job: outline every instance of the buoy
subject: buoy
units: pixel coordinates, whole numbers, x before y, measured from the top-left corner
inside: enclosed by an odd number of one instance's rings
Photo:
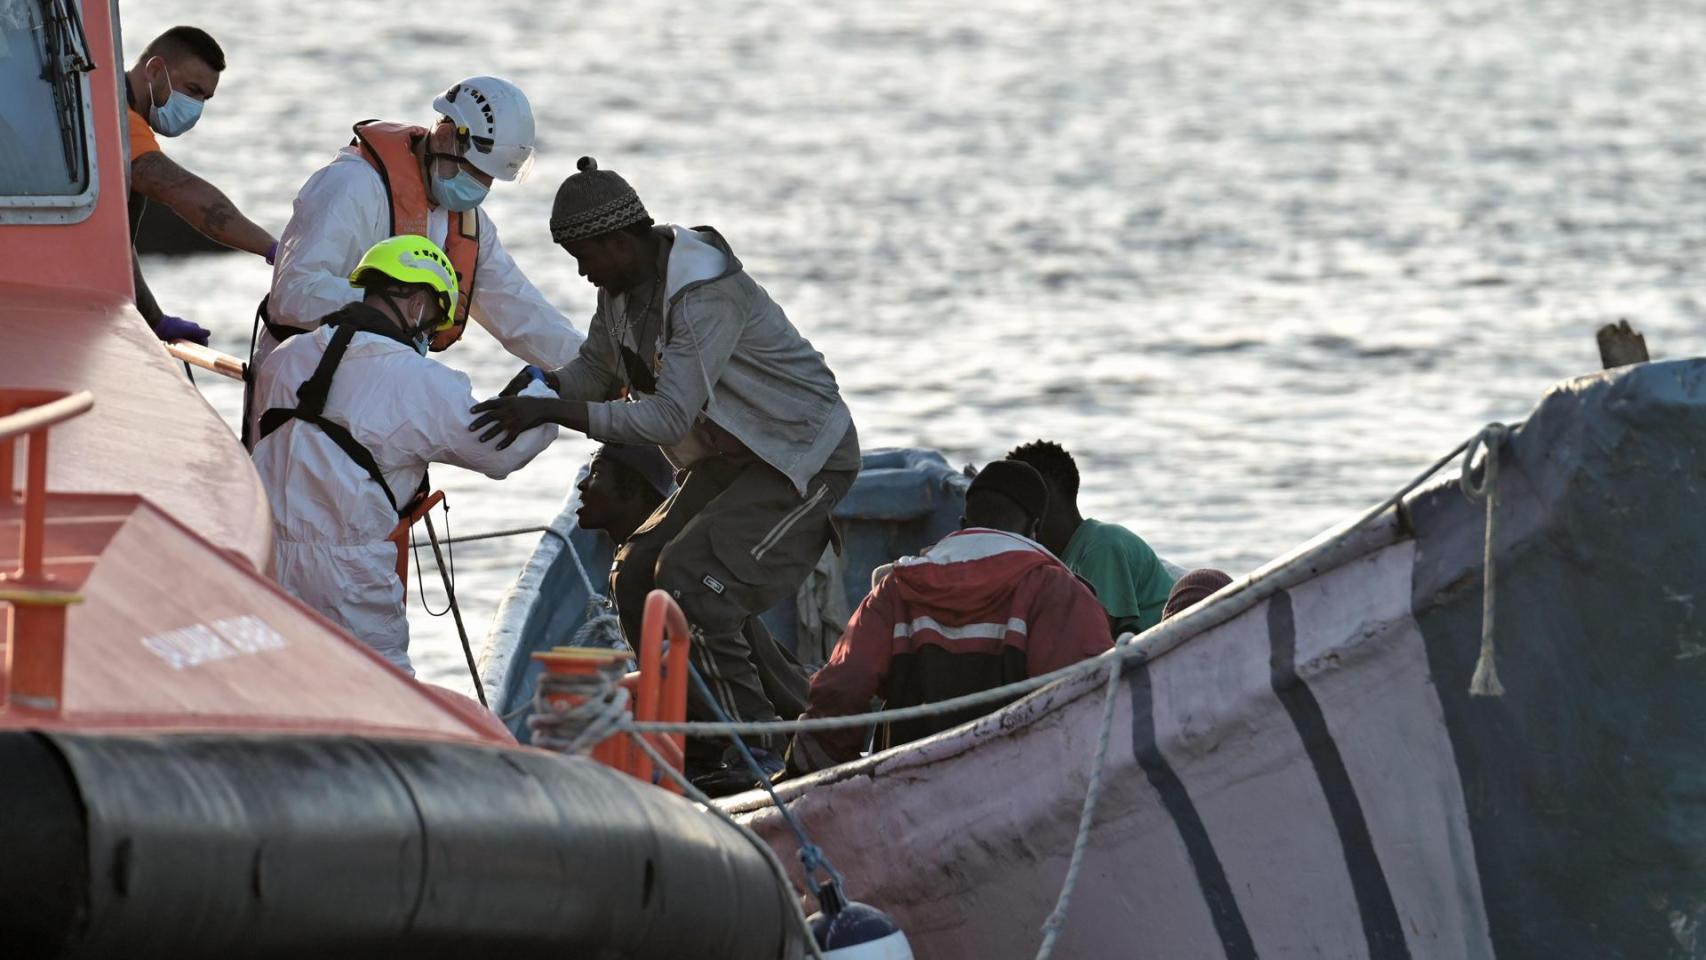
[[[823,909],[808,918],[808,923],[826,960],[915,960],[907,938],[893,919],[875,907],[855,901],[845,902],[840,891],[832,881],[819,887],[818,900]]]

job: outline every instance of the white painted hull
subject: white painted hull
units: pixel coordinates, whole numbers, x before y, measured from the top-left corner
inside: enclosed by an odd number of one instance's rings
[[[1390,901],[1412,956],[1491,956],[1462,794],[1419,630],[1409,613],[1412,543],[1403,540],[1249,610],[1130,672],[1118,691],[1101,803],[1059,956],[1175,959],[1235,957],[1246,943],[1262,956],[1369,957],[1370,950],[1332,807],[1300,730],[1272,688],[1269,617],[1288,599],[1295,617],[1295,668],[1313,691],[1348,776],[1363,788],[1352,798],[1371,844],[1350,854],[1393,865]],[[850,880],[850,894],[896,914],[920,958],[1030,958],[1066,870],[1100,725],[1105,673],[1046,691],[983,721],[825,775],[833,783],[795,785],[791,807]],[[798,855],[774,811],[753,813],[750,823],[789,857]],[[1139,762],[1153,744],[1166,767]],[[1153,717],[1152,743],[1142,718]]]
[[[1705,466],[1706,362],[1682,361],[1569,383],[1552,393],[1503,451],[1498,552],[1499,666],[1505,697],[1467,696],[1480,639],[1482,508],[1443,483],[1343,538],[1323,538],[1145,634],[1118,688],[1103,794],[1057,958],[1692,958],[1706,956],[1700,889],[1706,889],[1706,811],[1696,771],[1706,768],[1705,625],[1694,622],[1692,591],[1706,576],[1706,515],[1687,506]],[[1067,869],[1100,725],[1105,672],[1047,688],[983,720],[781,787],[783,798],[847,879],[849,895],[894,914],[923,960],[1018,960],[1033,957]],[[774,809],[752,793],[724,802],[794,865],[798,850]]]

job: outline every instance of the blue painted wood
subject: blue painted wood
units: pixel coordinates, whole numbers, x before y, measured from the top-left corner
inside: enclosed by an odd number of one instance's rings
[[[1498,672],[1507,693],[1499,698],[1469,697],[1467,690],[1477,657],[1482,597],[1483,506],[1467,500],[1453,482],[1418,496],[1410,510],[1417,543],[1413,600],[1462,779],[1491,936],[1498,957],[1597,960],[1705,958],[1706,808],[1706,594],[1706,360],[1649,364],[1561,384],[1513,434],[1500,459],[1500,525],[1495,557]]]

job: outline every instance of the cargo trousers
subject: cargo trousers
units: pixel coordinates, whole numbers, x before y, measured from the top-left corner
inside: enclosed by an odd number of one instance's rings
[[[665,590],[679,603],[693,631],[691,659],[722,710],[735,720],[776,720],[776,708],[766,694],[745,628],[748,621],[793,593],[813,569],[832,537],[831,513],[857,477],[857,470],[824,470],[813,476],[803,497],[785,475],[757,457],[744,453],[711,455],[686,468],[675,491],[617,551],[611,572],[611,590],[626,637],[637,650],[646,596],[655,588]],[[688,740],[689,763],[721,755],[724,741],[698,742]],[[691,720],[713,720],[707,704],[690,692],[687,714]],[[786,738],[749,738],[747,743],[779,751]],[[752,636],[770,640],[766,631],[752,631]]]

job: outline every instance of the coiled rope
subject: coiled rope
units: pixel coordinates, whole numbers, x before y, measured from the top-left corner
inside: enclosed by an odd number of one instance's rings
[[[625,663],[618,662],[603,665],[593,674],[541,674],[533,705],[534,711],[528,722],[534,744],[543,748],[571,754],[584,754],[610,736],[619,732],[629,715],[630,693],[620,682],[625,671]]]

